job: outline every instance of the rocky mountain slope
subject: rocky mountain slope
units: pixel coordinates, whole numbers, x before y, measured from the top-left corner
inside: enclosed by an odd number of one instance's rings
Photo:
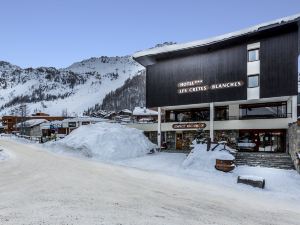
[[[53,115],[72,115],[74,116],[83,114],[94,115],[100,110],[115,111],[127,108],[132,110],[136,106],[145,106],[145,71],[143,67],[133,60],[131,56],[113,57],[102,56],[100,57],[95,57],[75,63],[66,68],[59,69],[52,67],[26,68],[22,68],[4,61],[0,61],[0,115],[16,115],[20,114],[20,106],[26,103],[28,115],[37,112],[44,112]],[[164,42],[153,47],[156,48],[176,44],[175,42]]]
[[[91,107],[87,110],[83,114],[92,116],[101,117],[103,113],[103,110],[108,111],[118,111],[123,109],[127,109],[132,110],[137,106],[145,106],[146,84],[146,77],[145,70],[138,72],[135,76],[126,80],[124,84],[119,88],[114,91],[112,91],[106,95],[101,104],[97,104],[93,107]]]
[[[103,56],[98,58],[93,58],[72,64],[69,68],[59,69],[52,67],[28,68],[24,69],[0,60],[0,114],[18,114],[18,109],[21,104],[26,104],[28,109],[28,113],[32,113],[40,111],[54,115],[61,115],[63,111],[67,111],[69,115],[81,115],[87,109],[101,103],[105,96],[123,85],[125,81],[142,72],[144,68],[133,60],[131,56],[117,57],[107,57]]]

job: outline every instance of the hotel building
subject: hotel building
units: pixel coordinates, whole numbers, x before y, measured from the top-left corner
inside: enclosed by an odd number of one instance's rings
[[[215,141],[226,138],[230,144],[243,151],[287,152],[287,131],[289,124],[297,121],[298,67],[298,58],[300,51],[300,15],[295,15],[270,22],[239,31],[208,39],[188,43],[171,45],[138,52],[134,55],[134,59],[146,68],[146,107],[158,110],[158,123],[146,124],[136,124],[130,125],[142,130],[159,144],[166,143],[168,149],[188,149],[191,142],[195,137],[197,129],[204,128],[206,135]]]

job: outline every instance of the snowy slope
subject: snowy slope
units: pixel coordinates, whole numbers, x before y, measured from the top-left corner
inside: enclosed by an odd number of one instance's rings
[[[6,62],[0,61],[0,115],[9,114],[18,114],[18,109],[21,103],[27,103],[28,113],[32,113],[37,111],[41,111],[53,115],[61,115],[65,109],[69,115],[81,115],[85,109],[93,106],[98,103],[101,103],[103,98],[110,92],[122,86],[126,79],[133,76],[144,68],[134,61],[131,56],[117,57],[104,57],[92,58],[79,62],[73,64],[67,68],[61,69],[57,69],[52,67],[28,68],[24,69]]]

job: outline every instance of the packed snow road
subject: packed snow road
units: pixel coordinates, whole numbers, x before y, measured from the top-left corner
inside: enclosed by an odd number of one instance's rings
[[[212,224],[225,225],[259,224],[298,225],[300,220],[299,205],[282,200],[273,200],[269,198],[259,198],[252,192],[246,195],[234,190],[220,186],[213,186],[200,182],[195,182],[170,176],[113,165],[53,154],[41,149],[24,144],[17,143],[11,140],[0,140],[0,146],[12,156],[4,161],[0,161],[0,225],[34,224],[69,225],[73,224],[84,225],[115,225],[119,224],[126,225],[132,224],[143,225],[151,224],[156,225],[167,225]]]

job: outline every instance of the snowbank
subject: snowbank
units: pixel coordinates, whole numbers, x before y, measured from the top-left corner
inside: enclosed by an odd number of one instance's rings
[[[131,159],[123,160],[115,163],[125,166],[149,171],[153,171],[164,174],[192,180],[193,181],[199,181],[211,185],[220,186],[234,190],[237,190],[246,195],[253,192],[257,195],[261,197],[276,199],[288,199],[292,201],[300,202],[300,175],[294,170],[287,170],[261,167],[239,166],[229,173],[224,173],[219,171],[214,168],[214,164],[205,169],[204,163],[206,163],[206,158],[201,160],[202,163],[194,163],[185,168],[183,165],[186,159],[186,155],[183,153],[169,153],[159,152],[161,153],[148,155],[142,157]],[[245,185],[237,184],[237,180],[238,176],[244,176],[258,179],[259,177],[265,179],[266,183],[265,189],[259,189]],[[211,152],[202,152],[206,157],[210,157]]]
[[[142,131],[132,128],[131,128],[118,124],[102,122],[96,124],[81,126],[63,139],[58,141],[46,144],[46,146],[53,148],[56,150],[60,150],[72,152],[78,152],[86,156],[102,160],[116,160],[133,158],[145,155],[152,149],[156,147],[156,145],[150,142],[144,135]]]
[[[224,149],[223,145],[219,145],[214,151],[207,151],[207,145],[205,144],[197,144],[193,146],[195,147],[194,148],[182,164],[184,168],[191,168],[208,171],[215,170],[216,159],[225,160],[234,160],[234,156]],[[212,145],[211,148],[215,147],[215,145]],[[225,148],[229,150],[229,146]]]

